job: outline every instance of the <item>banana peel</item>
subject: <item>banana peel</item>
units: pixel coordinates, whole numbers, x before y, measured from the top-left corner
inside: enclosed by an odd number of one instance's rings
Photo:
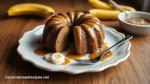
[[[22,4],[17,4],[9,8],[7,12],[8,14],[8,16],[12,16],[25,15],[34,15],[38,16],[47,17],[51,16],[51,15],[55,13],[53,12],[55,12],[53,8],[42,4],[32,3],[24,3]]]
[[[119,19],[117,17],[120,12],[120,11],[111,6],[111,5],[99,0],[88,0],[89,4],[94,7],[94,9],[90,9],[89,11],[90,13],[98,18],[103,19],[109,19],[114,20]],[[128,12],[132,12],[136,11],[135,8],[129,6],[121,5],[119,6],[124,9],[124,10]]]

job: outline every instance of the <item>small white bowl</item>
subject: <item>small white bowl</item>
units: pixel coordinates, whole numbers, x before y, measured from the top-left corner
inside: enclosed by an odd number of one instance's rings
[[[136,35],[146,35],[150,34],[150,25],[138,25],[130,23],[126,21],[127,18],[126,17],[130,16],[129,17],[129,18],[132,17],[137,17],[145,19],[150,21],[150,13],[138,11],[134,12],[131,12],[126,15],[128,16],[126,16],[124,12],[123,12],[118,15],[119,23],[122,28],[128,32],[133,34]]]

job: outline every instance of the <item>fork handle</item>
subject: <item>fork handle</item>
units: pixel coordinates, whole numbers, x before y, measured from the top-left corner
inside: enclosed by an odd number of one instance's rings
[[[130,35],[126,35],[125,38],[124,38],[118,42],[116,43],[112,46],[107,49],[101,54],[100,59],[100,61],[102,57],[109,51],[111,51],[109,50],[116,46],[128,41],[129,40],[134,37]]]

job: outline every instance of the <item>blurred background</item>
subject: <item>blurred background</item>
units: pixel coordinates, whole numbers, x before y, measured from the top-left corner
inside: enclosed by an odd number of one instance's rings
[[[33,2],[40,3],[51,6],[52,7],[53,7],[56,12],[64,12],[72,10],[86,10],[92,7],[88,4],[88,0],[0,0],[0,13],[2,13],[6,12],[7,9],[11,6],[15,4],[29,2]],[[137,9],[137,10],[150,11],[150,0],[114,0],[118,3],[121,4],[129,5]],[[102,0],[100,1],[105,1],[105,2],[108,0]],[[59,8],[62,7],[61,9]],[[84,7],[83,5],[84,3]]]

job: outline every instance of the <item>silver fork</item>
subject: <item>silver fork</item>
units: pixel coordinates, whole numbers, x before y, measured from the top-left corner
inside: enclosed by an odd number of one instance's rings
[[[116,43],[112,46],[107,49],[102,53],[100,55],[93,59],[91,59],[83,60],[85,59],[81,60],[76,60],[77,64],[87,65],[94,64],[100,61],[103,56],[109,51],[110,51],[110,49],[114,48],[114,47],[124,43],[131,39],[132,38],[134,37],[130,35],[126,35],[125,38],[121,39],[120,41]]]

